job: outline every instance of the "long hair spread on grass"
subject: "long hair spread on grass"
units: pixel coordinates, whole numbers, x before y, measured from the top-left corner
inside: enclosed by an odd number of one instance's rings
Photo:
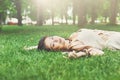
[[[45,37],[41,38],[38,44],[38,45],[37,49],[40,50],[48,50],[46,47],[44,42],[47,37],[46,35]]]

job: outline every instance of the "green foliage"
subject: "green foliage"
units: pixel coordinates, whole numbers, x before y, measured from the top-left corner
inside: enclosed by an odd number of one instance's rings
[[[11,1],[13,0],[0,0],[0,17],[1,23],[5,21],[8,9],[9,10],[11,11],[12,14],[12,7],[13,9],[12,2]]]
[[[0,33],[2,29],[2,28],[1,24],[0,27]]]
[[[9,0],[0,0],[0,12],[3,12],[8,8]]]
[[[75,26],[63,26],[65,25],[59,26],[45,26],[39,27],[25,26],[21,27],[15,26],[3,26],[3,30],[0,34],[0,80],[119,80],[120,78],[120,66],[119,68],[120,60],[120,52],[118,51],[112,51],[105,49],[105,55],[101,56],[88,57],[84,57],[77,59],[64,59],[62,56],[61,52],[55,52],[39,51],[35,50],[27,51],[23,50],[24,46],[30,46],[37,45],[40,38],[47,35],[56,35],[67,38],[71,33],[78,30],[79,28]],[[120,26],[92,25],[87,25],[86,28],[111,30],[115,30],[120,31]]]

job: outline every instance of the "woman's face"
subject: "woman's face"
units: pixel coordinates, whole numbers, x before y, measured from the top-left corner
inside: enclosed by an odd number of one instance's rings
[[[50,36],[52,37],[47,37],[44,42],[45,42],[46,49],[47,48],[51,50],[60,50],[64,49],[65,41],[65,39],[61,37],[57,36]]]

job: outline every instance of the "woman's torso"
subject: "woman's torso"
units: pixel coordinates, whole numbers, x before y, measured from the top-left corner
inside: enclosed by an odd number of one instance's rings
[[[70,38],[72,41],[79,40],[79,41],[84,43],[84,45],[88,45],[99,49],[102,49],[106,47],[112,49],[120,49],[120,32],[108,31],[98,30],[94,30],[84,29],[78,32],[73,33],[70,37]]]

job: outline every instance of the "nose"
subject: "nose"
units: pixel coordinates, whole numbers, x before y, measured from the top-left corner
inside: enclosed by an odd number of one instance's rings
[[[58,42],[57,38],[55,41],[54,39],[54,42]]]

